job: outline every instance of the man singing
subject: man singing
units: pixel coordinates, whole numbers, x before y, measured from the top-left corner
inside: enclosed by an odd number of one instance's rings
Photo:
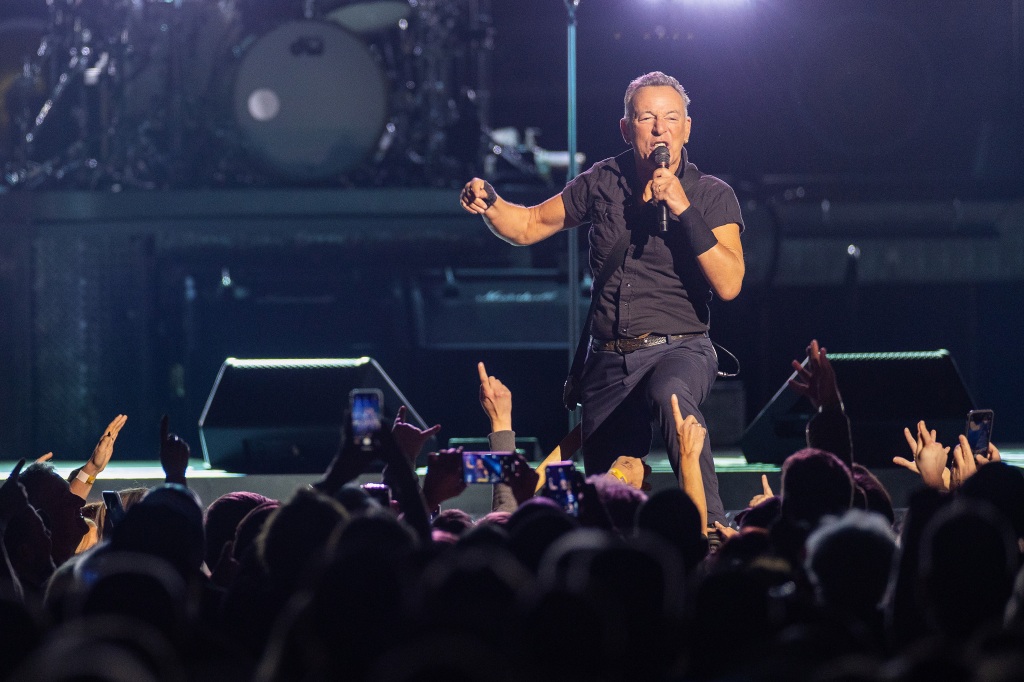
[[[565,229],[589,222],[589,263],[596,278],[620,239],[628,239],[625,255],[601,291],[592,292],[598,298],[590,330],[592,340],[582,377],[583,458],[587,474],[605,472],[617,456],[645,457],[650,451],[652,422],[659,424],[673,469],[678,474],[680,452],[670,399],[677,394],[682,415],[692,414],[706,428],[699,408],[716,378],[719,360],[708,336],[710,295],[730,300],[739,295],[745,270],[740,235],[744,226],[734,190],[718,178],[701,173],[688,159],[684,147],[690,137],[689,97],[676,79],[656,71],[633,80],[626,89],[620,132],[632,149],[598,163],[568,183],[562,193],[530,208],[503,201],[488,182],[476,177],[465,186],[460,201],[467,211],[481,215],[491,231],[510,244],[531,245]],[[709,523],[725,520],[708,438],[700,457]]]

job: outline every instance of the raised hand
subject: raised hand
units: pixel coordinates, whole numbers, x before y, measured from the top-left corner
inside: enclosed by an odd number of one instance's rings
[[[512,430],[512,393],[500,380],[493,376],[488,376],[483,362],[478,362],[478,370],[480,381],[479,399],[483,409],[490,419],[492,432]]]
[[[944,446],[936,441],[936,431],[928,429],[925,423],[922,419],[916,426],[916,435],[911,433],[909,428],[904,429],[905,438],[912,453],[913,461],[899,456],[893,458],[893,463],[909,470],[921,476],[923,482],[930,487],[942,490],[949,490],[951,472],[946,468],[946,464],[950,448]]]
[[[463,475],[462,448],[440,450],[436,453],[429,453],[427,468],[423,481],[423,494],[429,509],[434,509],[446,500],[458,496],[467,488]]]
[[[954,448],[952,461],[953,463],[949,486],[951,490],[959,488],[970,476],[977,472],[978,464],[971,447],[966,437],[962,433],[959,437],[959,444]],[[987,463],[988,459],[984,457],[980,457]]]
[[[177,435],[169,432],[169,417],[165,414],[162,418],[160,424],[160,461],[166,476],[166,482],[186,484],[186,472],[190,455],[190,449],[187,443]]]
[[[990,442],[988,446],[987,454],[975,454],[975,459],[979,467],[991,462],[997,462],[1001,461],[1001,456],[997,447]]]
[[[701,518],[701,527],[707,535],[707,505],[700,465],[700,456],[707,433],[706,429],[699,423],[693,415],[682,416],[677,397],[674,393],[671,397],[671,404],[680,451],[679,471],[681,488],[686,492],[697,507]]]
[[[718,521],[715,521],[713,525],[723,540],[727,539],[740,534],[740,531],[734,528],[725,525]]]
[[[442,425],[438,424],[425,430],[419,428],[412,424],[405,421],[406,411],[406,406],[400,406],[391,429],[391,434],[401,452],[414,467],[416,459],[426,442],[440,431]]]
[[[91,474],[96,475],[106,467],[112,457],[114,444],[119,433],[127,420],[127,415],[119,414],[110,422],[94,449],[89,461],[89,464],[97,470]]]
[[[338,450],[327,466],[322,477],[311,486],[326,495],[332,496],[346,484],[361,474],[373,459],[378,456],[378,448],[365,448],[353,438],[350,412],[346,411]],[[379,445],[379,437],[374,439]],[[395,438],[390,438],[391,442],[395,442]],[[406,463],[402,466],[411,466]]]
[[[696,419],[693,415],[687,415],[684,419],[679,411],[678,400],[673,394],[672,401],[677,436],[679,440],[681,461],[693,462],[698,461],[708,432]]]
[[[513,453],[509,468],[507,470],[507,482],[519,504],[534,496],[540,478],[539,474],[531,467],[523,455],[519,453]]]
[[[815,409],[841,406],[842,402],[834,372],[828,359],[826,349],[819,346],[817,340],[812,340],[807,349],[808,362],[806,366],[795,360],[791,362],[797,376],[788,381],[788,385],[796,392],[807,397]]]
[[[773,491],[769,484],[768,479],[766,474],[762,474],[761,478],[762,486],[762,493],[754,496],[751,499],[748,503],[748,507],[754,507],[768,499],[774,497]]]

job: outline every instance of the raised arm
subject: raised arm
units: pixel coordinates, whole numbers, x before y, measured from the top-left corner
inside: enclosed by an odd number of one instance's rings
[[[114,444],[121,429],[127,420],[126,415],[117,415],[109,424],[95,447],[90,459],[78,470],[74,474],[69,481],[71,491],[83,499],[87,499],[96,479],[106,467],[113,455]]]
[[[700,464],[700,455],[707,433],[693,415],[682,416],[677,397],[673,393],[671,402],[680,450],[679,470],[681,487],[695,504],[700,514],[702,533],[707,536],[707,506]]]
[[[176,434],[169,432],[169,419],[166,414],[161,417],[160,428],[160,459],[161,465],[165,472],[165,483],[176,483],[187,486],[186,474],[190,455],[190,448],[187,442],[182,439]]]
[[[527,207],[507,202],[496,194],[490,183],[479,178],[473,178],[464,188],[460,196],[460,203],[468,212],[482,216],[489,229],[497,236],[510,244],[524,246],[536,243],[568,227],[564,206],[560,195],[556,195],[535,206]]]

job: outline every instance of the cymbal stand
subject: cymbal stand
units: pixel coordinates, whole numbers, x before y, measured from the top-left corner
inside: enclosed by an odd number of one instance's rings
[[[78,134],[74,142],[55,157],[41,162],[33,160],[38,146],[48,127],[52,127],[57,124],[50,124],[56,107],[66,98],[68,89],[80,79],[83,85],[96,85],[109,62],[109,53],[94,47],[92,31],[76,19],[72,28],[77,39],[69,49],[70,57],[58,76],[48,98],[28,126],[21,139],[23,166],[7,173],[5,178],[12,186],[23,185],[29,188],[39,187],[49,179],[62,180],[83,165],[95,167],[95,160],[88,160],[88,115],[72,116],[78,128]],[[49,49],[49,41],[57,36],[51,35],[44,38],[40,53]]]

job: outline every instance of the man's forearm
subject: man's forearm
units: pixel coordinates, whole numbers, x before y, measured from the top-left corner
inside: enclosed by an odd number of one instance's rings
[[[530,245],[538,240],[531,239],[530,228],[531,208],[508,202],[499,197],[493,206],[482,216],[486,225],[494,234],[507,243],[518,246]]]
[[[681,487],[691,499],[697,508],[700,516],[702,532],[706,535],[707,521],[707,505],[699,459],[691,461],[686,457],[680,457],[680,467]]]

